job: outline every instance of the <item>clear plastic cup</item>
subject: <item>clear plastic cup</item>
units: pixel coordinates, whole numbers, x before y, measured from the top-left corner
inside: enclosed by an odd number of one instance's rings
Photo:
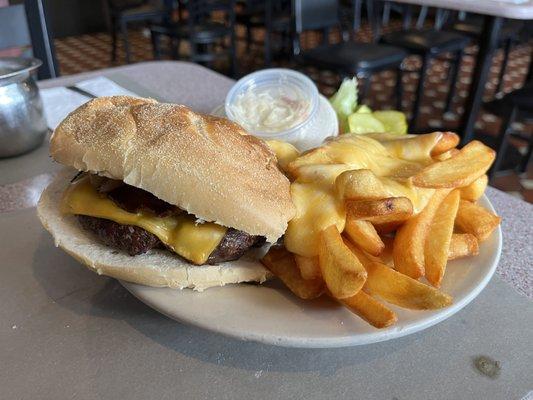
[[[240,79],[232,88],[226,96],[224,108],[227,117],[243,126],[252,134],[265,140],[280,140],[288,142],[303,150],[319,145],[326,137],[338,135],[338,124],[335,112],[326,99],[319,95],[316,85],[304,74],[290,69],[265,69],[248,75]],[[305,113],[295,125],[281,128],[276,131],[250,128],[242,113],[237,113],[234,108],[237,99],[250,91],[257,93],[280,86],[283,91],[291,93],[298,91],[298,96],[304,98],[308,104]]]

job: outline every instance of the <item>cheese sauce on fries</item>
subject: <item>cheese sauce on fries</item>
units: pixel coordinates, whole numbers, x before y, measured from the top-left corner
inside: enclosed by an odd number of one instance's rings
[[[410,178],[435,161],[431,157],[432,151],[444,134],[437,132],[426,135],[407,135],[403,136],[384,134],[345,134],[329,140],[320,147],[309,151],[297,157],[289,163],[285,163],[287,172],[293,180],[291,187],[291,195],[296,208],[296,216],[289,223],[284,240],[286,248],[293,253],[307,257],[318,256],[319,233],[334,223],[341,233],[346,221],[345,201],[349,197],[343,196],[343,189],[337,178],[346,171],[369,170],[375,177],[375,182],[367,186],[361,185],[359,195],[364,198],[405,197],[411,201],[414,214],[423,209],[433,194],[435,189],[415,187]]]

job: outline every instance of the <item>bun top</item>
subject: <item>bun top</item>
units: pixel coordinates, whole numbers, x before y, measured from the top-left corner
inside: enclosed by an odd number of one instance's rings
[[[145,190],[165,201],[181,208],[203,220],[210,221],[255,235],[265,236],[269,242],[274,242],[284,233],[288,222],[294,215],[294,207],[290,199],[289,181],[278,169],[275,156],[264,142],[248,134],[238,125],[228,120],[194,112],[185,106],[159,103],[153,100],[123,96],[97,98],[86,103],[68,115],[55,130],[51,140],[50,153],[56,161],[75,168],[122,181],[128,184]]]

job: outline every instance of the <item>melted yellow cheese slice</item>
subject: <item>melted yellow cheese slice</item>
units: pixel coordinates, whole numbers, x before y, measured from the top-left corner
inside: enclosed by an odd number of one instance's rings
[[[64,195],[61,206],[63,213],[83,215],[107,219],[125,225],[134,225],[142,228],[158,237],[162,242],[182,257],[196,264],[202,264],[206,262],[209,256],[220,243],[226,232],[227,228],[214,223],[209,222],[198,224],[194,216],[184,213],[170,216],[160,217],[148,212],[131,213],[118,207],[112,200],[97,192],[88,179],[84,178],[70,185]]]

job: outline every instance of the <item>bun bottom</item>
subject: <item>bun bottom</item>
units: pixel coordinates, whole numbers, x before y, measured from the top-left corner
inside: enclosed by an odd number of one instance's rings
[[[210,265],[197,266],[190,263],[166,250],[155,249],[141,255],[131,256],[120,250],[112,248],[101,243],[95,235],[81,228],[75,216],[62,214],[59,209],[62,196],[76,170],[68,168],[60,173],[42,194],[37,207],[38,216],[42,224],[53,235],[56,245],[93,271],[101,275],[105,275],[118,279],[154,287],[189,288],[199,291],[212,287],[243,282],[257,282],[261,283],[272,276],[258,260],[261,250],[249,252],[238,260],[223,263],[214,266]]]

